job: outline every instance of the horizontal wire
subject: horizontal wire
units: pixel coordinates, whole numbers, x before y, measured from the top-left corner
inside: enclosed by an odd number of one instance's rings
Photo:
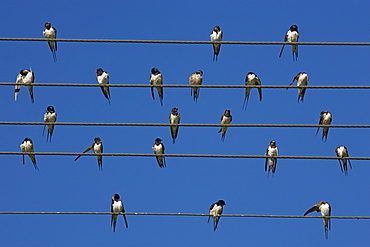
[[[305,216],[273,215],[255,215],[233,214],[223,214],[222,217],[236,217],[271,218],[304,218],[308,219],[317,218],[345,219],[370,219],[370,216],[325,216],[327,217],[319,216]],[[105,212],[0,212],[0,214],[22,214],[53,215],[109,215],[116,214],[118,213]],[[183,213],[130,213],[126,212],[124,213],[119,213],[121,215],[126,215],[149,216],[195,216],[208,217],[213,215],[207,214]]]
[[[104,39],[70,39],[60,38],[56,39],[34,38],[11,38],[1,37],[0,41],[47,41],[70,42],[81,42],[104,43],[156,43],[161,44],[159,43],[168,44],[222,44],[245,45],[280,45],[287,44],[287,42],[272,42],[250,41],[188,41],[166,40],[126,40]],[[370,45],[370,42],[289,42],[290,45],[334,45],[339,46],[337,45],[360,46],[365,46]]]
[[[147,84],[109,84],[103,86],[112,87],[163,87],[161,88],[167,87],[172,88],[170,87],[177,88],[280,88],[284,89],[293,88],[330,89],[370,89],[370,86],[335,86],[331,85],[311,86],[295,86],[273,85],[157,85],[155,86]],[[100,87],[102,86],[96,83],[92,84],[76,83],[25,83],[20,86],[57,86],[80,87]],[[0,85],[6,85],[10,86],[21,85],[14,82],[0,82]]]
[[[124,156],[147,157],[182,157],[213,158],[264,158],[262,159],[270,158],[270,156],[260,155],[222,155],[200,154],[154,154],[132,153],[102,153],[98,156]],[[56,156],[54,155],[69,156],[95,156],[98,154],[92,153],[79,153],[57,152],[0,152],[0,155],[49,155]],[[339,157],[325,156],[274,156],[274,158],[281,159],[328,159],[337,160]],[[370,160],[370,157],[344,157],[340,159],[363,160]]]
[[[56,122],[54,123],[47,123],[47,125],[52,125],[75,126],[137,126],[135,127],[142,126],[158,126],[163,127],[168,126],[191,127],[277,127],[288,128],[286,127],[295,128],[304,128],[309,127],[316,128],[320,127],[341,128],[370,128],[370,125],[329,125],[307,124],[180,124],[158,123],[86,123],[64,122]],[[46,122],[1,122],[0,120],[0,125],[46,125]]]

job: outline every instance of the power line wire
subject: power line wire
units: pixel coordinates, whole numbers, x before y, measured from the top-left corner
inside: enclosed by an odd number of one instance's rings
[[[37,122],[0,122],[0,125],[50,125],[73,126],[134,126],[138,127],[149,126],[155,126],[164,127],[168,126],[191,127],[263,127],[295,128],[316,128],[320,127],[341,128],[370,128],[370,125],[329,125],[307,124],[180,124],[158,123],[88,123],[66,122],[57,122],[53,123]]]
[[[319,89],[370,89],[370,86],[336,86],[332,85],[306,86],[295,86],[273,85],[179,85],[158,85],[154,86],[147,84],[109,84],[103,86],[112,87],[159,87],[166,88],[164,87],[175,88],[195,88],[193,87],[200,88],[245,88],[243,89],[250,88],[279,88],[283,89],[292,88],[296,88]],[[92,84],[78,83],[25,83],[20,86],[52,86],[83,87],[100,87],[102,86],[96,83]],[[21,85],[14,82],[0,82],[0,85],[10,86]]]
[[[330,216],[326,217],[318,216],[311,216],[277,215],[256,215],[234,214],[223,214],[222,217],[239,217],[262,218],[303,218],[307,219],[318,218],[344,219],[370,219],[370,216]],[[116,213],[106,212],[0,212],[0,214],[21,215],[25,214],[40,215],[111,215]],[[121,215],[149,216],[185,216],[208,217],[213,215],[207,214],[185,213],[131,213],[125,212],[127,213],[118,213]]]
[[[98,156],[124,156],[147,157],[182,157],[191,158],[189,157],[196,158],[252,158],[263,159],[270,158],[270,156],[260,155],[223,155],[201,154],[166,154],[160,155],[154,154],[132,153],[102,153]],[[28,154],[37,155],[51,155],[53,156],[57,155],[64,156],[95,156],[98,154],[92,153],[80,153],[58,152],[0,152],[0,155],[30,155]],[[280,159],[326,159],[337,160],[339,157],[325,156],[285,156],[274,156],[275,158]],[[370,160],[370,157],[344,157],[340,159],[363,160]]]
[[[274,42],[266,41],[268,42],[260,41],[215,41],[217,42],[211,41],[190,41],[168,40],[127,40],[105,39],[70,39],[60,38],[56,39],[34,38],[13,38],[1,37],[0,41],[40,41],[44,42],[46,41],[69,42],[79,42],[102,43],[146,43],[169,44],[207,44],[205,45],[213,44],[217,44],[248,45],[288,45],[286,44],[293,45],[332,45],[339,46],[337,45],[344,46],[342,45],[349,46],[366,46],[370,45],[370,42],[288,42],[290,43],[284,42]]]

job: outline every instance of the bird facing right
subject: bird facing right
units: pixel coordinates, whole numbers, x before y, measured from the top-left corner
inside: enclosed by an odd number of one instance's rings
[[[342,172],[344,172],[347,177],[348,173],[348,170],[347,161],[349,165],[352,170],[351,161],[349,159],[345,159],[343,158],[349,157],[348,149],[344,146],[338,146],[335,151],[337,155],[340,166]],[[343,169],[342,167],[343,164]]]
[[[208,219],[207,223],[209,223],[210,219],[211,216],[213,220],[214,231],[216,230],[222,213],[223,211],[223,206],[227,204],[222,200],[218,200],[220,201],[214,203],[210,206],[210,210],[209,214],[212,215],[208,217]]]
[[[298,88],[298,98],[297,103],[299,103],[299,101],[303,102],[306,90],[305,86],[307,86],[308,82],[308,74],[304,72],[299,72],[293,79],[289,86],[291,86],[296,80],[297,82],[297,86],[303,86],[302,88]],[[287,88],[286,88],[287,90],[289,89]]]
[[[83,153],[85,153],[93,149],[93,152],[98,155],[97,156],[98,166],[99,170],[102,170],[102,156],[98,154],[104,153],[103,152],[103,145],[100,137],[96,137],[95,139],[94,137],[94,143],[87,148]],[[74,161],[77,161],[81,156],[80,154]]]
[[[284,38],[284,42],[298,42],[299,36],[298,30],[298,26],[296,25],[291,25],[290,29],[287,32]],[[298,45],[292,45],[292,49],[293,61],[298,59]],[[281,49],[279,56],[280,58],[282,54],[285,46],[285,44],[284,44]]]
[[[332,215],[331,214],[331,207],[329,203],[324,201],[320,201],[320,202],[316,204],[308,210],[305,212],[304,216],[305,216],[310,213],[315,211],[320,212],[323,217]],[[326,239],[328,239],[328,232],[330,229],[330,218],[325,218],[323,219],[324,223],[325,235]]]
[[[328,111],[322,111],[320,114],[320,116],[319,125],[330,125],[332,121],[332,114]],[[328,134],[329,128],[330,127],[322,127],[323,129],[322,135],[322,139],[325,143],[327,140]],[[319,126],[317,130],[316,132],[316,136],[319,131],[320,127],[321,126]],[[324,140],[325,137],[325,142]]]

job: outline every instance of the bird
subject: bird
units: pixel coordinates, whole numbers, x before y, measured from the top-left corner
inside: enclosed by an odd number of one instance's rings
[[[221,215],[223,211],[223,206],[227,204],[222,200],[218,200],[220,201],[214,203],[210,206],[210,210],[209,214],[212,215],[208,217],[208,219],[207,223],[209,223],[210,219],[210,217],[212,217],[214,221],[213,223],[214,227],[214,232],[217,229],[218,223],[220,219]]]
[[[268,176],[270,172],[270,169],[272,173],[272,177],[273,177],[276,170],[277,162],[277,158],[274,157],[277,156],[278,156],[278,148],[276,145],[276,141],[272,140],[274,141],[271,141],[269,146],[267,147],[265,155],[271,157],[265,159],[265,170],[266,172],[268,167]],[[269,164],[268,166],[268,162],[269,160]]]
[[[93,152],[98,155],[97,156],[98,166],[99,170],[102,170],[102,156],[98,154],[104,153],[103,152],[103,145],[100,137],[96,137],[95,139],[94,137],[94,143],[87,148],[83,153],[85,153],[93,149]],[[81,156],[80,154],[74,161],[77,161]]]
[[[298,30],[298,26],[296,25],[291,25],[290,29],[287,32],[284,39],[284,42],[298,42],[299,36]],[[292,45],[292,49],[293,61],[298,59],[298,45]],[[285,44],[284,44],[281,49],[279,56],[280,58],[282,54],[285,46]]]
[[[320,202],[316,204],[308,210],[305,212],[304,216],[314,211],[321,212],[321,215],[324,217],[330,216],[331,214],[331,207],[329,203],[324,201],[320,201]],[[325,218],[323,219],[324,223],[325,235],[326,239],[328,239],[328,232],[330,229],[330,218]]]
[[[57,31],[55,28],[56,27],[52,27],[50,22],[46,22],[45,24],[45,28],[43,32],[43,36],[47,39],[56,39],[56,35]],[[54,62],[58,61],[57,60],[56,54],[57,48],[57,42],[55,41],[48,41],[49,46],[53,56]]]
[[[191,74],[190,78],[189,76],[189,81],[190,85],[201,85],[202,83],[202,78],[203,72],[200,70]],[[193,99],[197,102],[199,95],[200,88],[197,87],[193,87],[191,90],[191,96],[193,96]]]
[[[156,138],[155,141],[154,145],[152,147],[154,154],[158,155],[163,155],[164,153],[165,148],[162,142],[161,144],[161,140],[162,141],[160,138]],[[164,168],[166,167],[166,163],[165,158],[164,156],[156,156],[156,159],[158,164],[160,168]]]
[[[213,42],[218,41],[222,41],[223,32],[221,31],[219,26],[215,26],[210,36],[211,41]],[[217,60],[220,50],[221,44],[213,44],[213,48],[214,52],[213,61]]]
[[[163,83],[163,77],[160,71],[156,68],[152,68],[151,71],[152,74],[150,76],[150,84],[153,86],[162,85]],[[163,88],[161,87],[156,87],[158,92],[158,94],[160,101],[161,106],[163,106]],[[154,94],[154,87],[151,87],[151,92],[153,100],[155,99]]]
[[[33,72],[30,67],[30,70],[26,70],[26,69],[21,70],[16,79],[16,84],[14,94],[14,99],[16,102],[18,94],[22,85],[23,84],[29,84],[34,83],[35,75],[34,77],[34,72]],[[34,103],[33,86],[29,85],[28,85],[28,89],[32,103]]]
[[[246,76],[245,83],[247,86],[250,85],[261,85],[261,81],[260,80],[256,74],[252,72],[249,72]],[[247,108],[247,106],[250,94],[252,88],[246,88],[246,91],[243,105],[242,109]],[[261,102],[262,100],[262,88],[258,88],[259,98]]]
[[[169,116],[169,120],[170,124],[172,124],[175,126],[170,126],[171,135],[173,140],[173,143],[175,143],[175,139],[177,138],[178,132],[179,127],[176,125],[180,123],[180,119],[181,117],[177,107],[173,107],[171,112]]]
[[[115,213],[111,215],[111,226],[113,226],[113,232],[115,232],[118,215],[120,213],[125,213],[124,205],[120,199],[120,197],[118,194],[114,194],[112,197],[111,213]],[[125,223],[127,229],[128,227],[128,222],[125,214],[123,214],[123,216]]]
[[[320,114],[320,116],[319,125],[330,125],[332,121],[332,114],[328,111],[322,111]],[[327,140],[328,134],[329,128],[330,127],[322,127],[323,129],[322,135],[322,139],[325,143]],[[316,132],[316,136],[319,131],[320,127],[321,126],[319,126],[317,130]],[[325,137],[325,142],[324,140]]]
[[[44,115],[44,122],[47,123],[55,123],[57,119],[57,115],[53,106],[49,106],[46,108],[46,112]],[[43,136],[45,131],[46,125],[48,129],[46,141],[48,141],[48,137],[51,143],[51,137],[52,139],[53,132],[55,125],[51,124],[46,124],[45,126],[44,124],[43,134]]]
[[[109,104],[111,104],[110,101],[111,97],[110,96],[110,91],[108,86],[103,86],[109,84],[109,74],[101,69],[103,68],[100,68],[96,69],[96,76],[97,82],[101,85],[101,89],[106,99],[108,100]]]
[[[296,80],[297,82],[297,86],[307,86],[308,82],[308,74],[304,72],[299,72],[293,79],[289,86],[291,86]],[[300,100],[301,101],[303,102],[306,89],[305,87],[301,88],[298,88],[298,97],[297,104]],[[285,89],[288,90],[288,88]]]
[[[226,109],[224,113],[221,117],[221,124],[230,124],[232,121],[232,115],[230,114],[230,110],[228,109]],[[223,126],[225,127],[221,127],[219,131],[217,132],[220,133],[222,132],[221,140],[224,141],[226,133],[226,132],[228,128],[227,126]]]
[[[343,169],[346,176],[348,175],[348,171],[347,160],[351,169],[352,169],[351,162],[349,159],[344,159],[345,157],[349,157],[349,154],[347,148],[344,146],[338,146],[335,151],[337,155],[341,170],[343,173]],[[343,163],[343,167],[342,169],[342,165]]]
[[[34,152],[34,148],[32,140],[29,138],[25,138],[23,142],[20,146],[22,152],[28,152],[32,153]],[[28,154],[28,155],[31,160],[33,164],[35,169],[38,170],[40,170],[39,169],[36,162],[35,155],[31,154]],[[25,163],[24,155],[22,155],[23,166]]]

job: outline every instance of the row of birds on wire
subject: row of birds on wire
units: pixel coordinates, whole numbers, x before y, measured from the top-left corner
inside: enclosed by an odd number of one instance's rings
[[[277,164],[278,148],[276,145],[276,141],[271,141],[264,154],[269,157],[265,161],[265,171],[268,171],[268,176],[271,171],[273,177],[275,173]],[[44,124],[43,136],[47,127],[47,132],[46,141],[50,141],[53,135],[56,119],[57,121],[57,115],[53,106],[48,106],[44,115],[44,119],[45,125]],[[177,137],[179,128],[178,124],[180,124],[181,116],[176,106],[171,111],[169,118],[171,136],[174,144]],[[165,152],[165,147],[160,138],[156,138],[152,148],[156,157],[157,162],[160,168],[166,167]],[[340,146],[335,149],[340,165],[341,171],[348,175],[348,164],[352,170],[352,166],[349,159],[345,159],[349,156],[347,148],[344,146]],[[328,136],[329,126],[332,121],[332,114],[327,111],[322,111],[320,115],[319,125],[320,125],[322,125],[322,140],[326,142]],[[92,144],[82,153],[85,153],[91,150],[97,155],[98,166],[99,170],[102,170],[102,156],[98,154],[103,153],[103,145],[100,137],[96,137],[93,144]],[[27,137],[20,146],[23,153],[24,152],[34,152],[34,148],[32,140]],[[230,109],[226,109],[224,113],[221,117],[221,125],[229,125],[232,121],[232,117]],[[217,133],[221,133],[221,140],[224,141],[228,127],[229,126],[222,126]],[[35,155],[29,154],[30,159],[34,165],[35,169],[39,170],[36,161]],[[23,164],[25,164],[24,155],[22,156]],[[320,129],[320,126],[317,128],[316,136]],[[76,161],[82,156],[80,155],[74,160]]]
[[[276,170],[278,152],[278,148],[275,141],[271,141],[266,151],[266,156],[270,156],[265,160],[265,170],[271,171],[273,176]],[[118,194],[113,194],[112,199],[111,212],[116,214],[111,215],[111,225],[115,233],[118,214],[125,213],[124,206]],[[22,84],[29,84],[34,82],[34,74],[32,70],[21,70],[17,78],[15,90],[15,101]],[[223,206],[227,204],[222,200],[211,204],[208,222],[212,216],[213,222],[213,229],[216,230],[223,210]],[[110,94],[109,87],[103,86],[109,84],[109,74],[100,68],[96,70],[96,77],[99,84],[104,95],[110,103]],[[83,153],[93,150],[97,157],[99,170],[102,170],[102,156],[97,155],[103,151],[103,146],[100,138],[96,137],[93,144],[88,147]],[[331,210],[330,203],[321,201],[306,211],[304,215],[314,211],[321,212],[322,217],[330,216]],[[297,25],[292,25],[285,36],[284,42],[298,42],[299,35]],[[163,85],[163,76],[157,68],[153,68],[150,78],[150,83],[154,86]],[[56,39],[56,29],[52,27],[50,22],[46,22],[43,34],[46,39]],[[299,72],[294,78],[290,86],[297,80],[297,86],[306,86],[308,82],[308,75],[303,72]],[[190,85],[202,85],[202,80],[203,72],[200,70],[191,74],[189,79]],[[261,85],[261,81],[254,72],[249,72],[246,76],[245,85]],[[215,42],[222,41],[223,33],[219,26],[215,26],[210,36],[211,41]],[[56,113],[53,106],[49,106],[44,117],[44,122],[56,122]],[[165,149],[161,139],[157,137],[152,148],[155,154],[163,155]],[[329,125],[333,119],[329,111],[323,111],[320,115],[320,125]],[[33,144],[31,138],[26,138],[21,145],[22,152],[34,152]],[[178,108],[174,107],[170,115],[170,124],[176,124],[180,123],[180,116]],[[338,158],[348,157],[348,152],[346,146],[339,146],[336,150]],[[48,41],[49,46],[55,63],[57,60],[56,54],[57,48],[57,41]],[[221,119],[221,124],[230,124],[232,120],[230,110],[226,110]],[[339,159],[341,170],[348,174],[347,161],[351,168],[350,159]],[[221,44],[213,44],[214,55],[213,60],[217,61],[221,46]],[[325,237],[328,238],[328,230],[330,230],[330,218],[324,218]],[[165,156],[156,156],[158,164],[161,168],[166,167]],[[306,88],[298,88],[298,102],[303,101]],[[298,59],[298,45],[292,45],[292,49],[293,61]],[[177,136],[178,130],[178,126],[171,126],[171,133],[174,143]],[[195,102],[198,98],[200,88],[194,87],[191,92]],[[243,107],[247,106],[251,89],[247,87]],[[163,87],[157,87],[158,95],[163,106]],[[54,125],[48,125],[48,130],[47,139],[52,137]],[[323,127],[322,139],[326,141],[328,133],[328,127]],[[226,131],[228,127],[224,126],[218,131],[222,133],[222,141],[225,137]],[[38,169],[34,155],[28,154],[36,169]],[[34,101],[32,85],[28,87],[32,103]],[[259,98],[262,102],[262,89],[258,87]],[[127,216],[123,214],[124,221],[127,229],[128,227]],[[282,55],[285,45],[283,45],[280,52],[279,57]],[[152,87],[151,92],[154,100],[154,88]],[[74,160],[80,159],[81,155]],[[24,154],[23,156],[23,165],[24,163]]]
[[[112,196],[111,213],[112,213],[111,218],[111,227],[113,227],[113,232],[117,231],[116,230],[117,219],[120,213],[124,213],[122,214],[125,224],[126,228],[128,228],[128,222],[127,218],[125,214],[125,210],[124,205],[120,199],[119,193]],[[209,213],[210,215],[207,222],[208,224],[210,221],[211,216],[213,220],[213,230],[216,231],[223,211],[223,208],[226,204],[224,200],[219,200],[210,206]],[[331,217],[331,207],[329,203],[324,201],[320,201],[305,212],[304,215],[305,216],[310,213],[315,211],[320,212],[323,217]],[[330,218],[323,218],[324,224],[325,236],[327,240],[328,237],[328,232],[330,229]]]
[[[34,73],[31,68],[29,69],[22,69],[17,76],[15,88],[14,93],[14,100],[16,101],[22,85],[28,85],[29,94],[31,99],[31,102],[34,103],[34,96],[32,83],[34,83],[35,77]],[[156,68],[152,68],[150,77],[151,91],[152,97],[154,101],[155,99],[154,87],[156,87],[160,103],[163,107],[163,87],[161,87],[163,84],[163,77],[160,71]],[[96,79],[99,84],[103,94],[111,105],[110,99],[111,100],[109,84],[109,74],[101,68],[97,68],[96,71]],[[309,85],[308,84],[308,74],[304,72],[299,72],[293,79],[289,86],[290,86],[295,82],[297,82],[297,86],[301,86],[303,88],[298,88],[298,103],[299,101],[303,102],[306,90],[305,86]],[[189,84],[193,86],[198,86],[202,85],[203,79],[203,71],[199,70],[191,74],[189,78]],[[246,76],[245,81],[245,86],[261,86],[261,81],[257,75],[253,72],[249,72]],[[246,109],[249,99],[252,88],[248,87],[250,88],[246,88],[244,100],[242,109]],[[200,87],[193,87],[191,90],[191,96],[193,96],[194,101],[197,102],[199,95]],[[262,101],[262,88],[258,88],[259,100]]]
[[[296,25],[291,25],[284,38],[284,42],[298,42],[299,37],[298,26]],[[50,22],[45,22],[45,28],[43,32],[43,36],[47,39],[57,39],[57,32],[56,28],[52,26]],[[222,41],[223,36],[223,32],[221,30],[219,26],[215,26],[210,36],[210,40],[213,42],[218,42]],[[49,47],[52,53],[54,62],[58,61],[57,60],[56,54],[57,48],[57,41],[48,41]],[[217,61],[221,46],[221,44],[213,44],[213,61]],[[298,45],[292,45],[292,50],[293,60],[297,61],[298,57]],[[280,58],[282,54],[285,46],[285,45],[285,43],[281,49],[279,56]]]

